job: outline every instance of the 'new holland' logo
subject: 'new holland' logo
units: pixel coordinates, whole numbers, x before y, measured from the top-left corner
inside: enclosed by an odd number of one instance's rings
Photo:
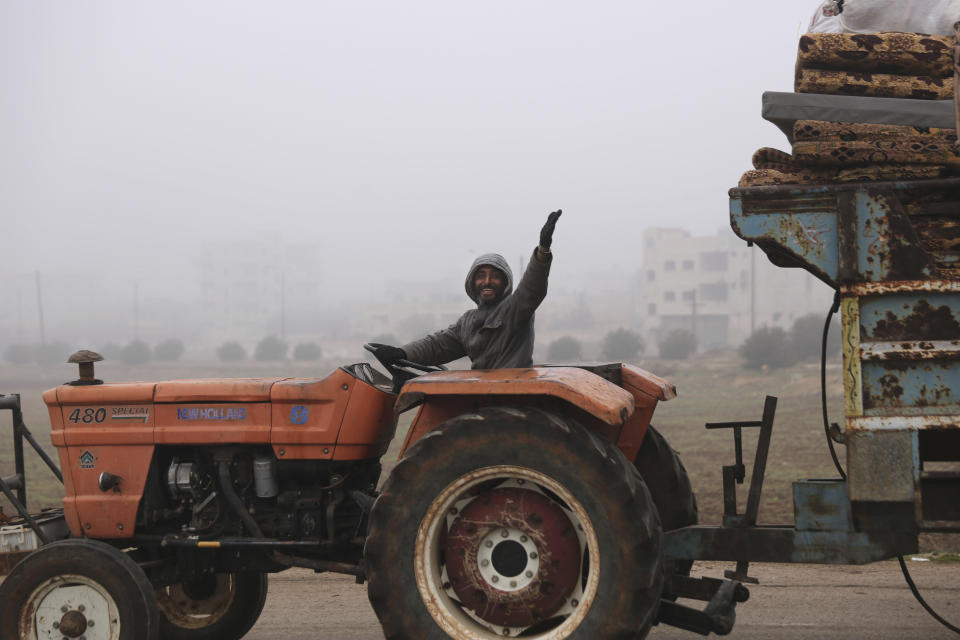
[[[242,407],[236,408],[212,407],[190,407],[188,408],[177,408],[177,419],[184,421],[214,421],[218,420],[231,421],[241,421],[247,419],[247,409]]]

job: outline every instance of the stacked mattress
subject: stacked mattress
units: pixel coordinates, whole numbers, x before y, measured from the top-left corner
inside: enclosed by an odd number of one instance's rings
[[[812,33],[800,37],[795,83],[795,92],[808,93],[937,100],[953,99],[953,52],[955,41],[953,37],[906,33],[851,34],[840,33]]]
[[[740,186],[787,184],[903,180],[936,178],[960,171],[953,106],[955,37],[902,33],[854,34],[819,33],[802,36],[799,46],[795,94],[764,94],[764,116],[773,121],[786,133],[792,145],[790,153],[769,148],[757,150],[753,158],[754,169],[742,175]],[[813,96],[804,100],[803,93],[826,94]],[[767,114],[776,112],[776,121]]]

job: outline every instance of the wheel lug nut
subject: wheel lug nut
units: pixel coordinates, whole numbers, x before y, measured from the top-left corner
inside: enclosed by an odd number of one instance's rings
[[[534,577],[533,576],[533,572],[531,571],[526,571],[525,573],[525,577],[530,578]]]
[[[451,587],[451,583],[447,582],[444,582],[443,585],[442,584],[444,590],[450,589]]]
[[[509,532],[507,529],[503,529],[501,532],[501,537],[505,538],[509,537]]]
[[[526,535],[522,535],[520,538],[520,542],[525,543],[528,541],[528,537]]]
[[[495,583],[496,583],[499,581],[499,577],[497,576],[492,576],[491,581]]]
[[[67,606],[65,605],[61,607],[61,612],[65,613],[69,610]]]
[[[523,479],[518,479],[517,482],[517,484],[521,484],[521,485],[525,483],[525,480]]]
[[[487,547],[490,548],[493,546],[493,542],[489,540],[485,543],[486,548]]]
[[[53,626],[54,629],[58,629],[60,625],[58,621],[54,621],[52,626]]]
[[[517,582],[515,581],[511,581],[510,584],[511,587],[514,588],[517,586]]]
[[[580,602],[576,599],[572,599],[571,602],[571,606],[576,607],[579,603]]]
[[[483,567],[487,567],[489,564],[489,560],[485,559],[481,561],[481,566]]]
[[[537,552],[531,552],[528,556],[532,559],[536,559],[538,556]]]
[[[455,507],[451,507],[453,508],[450,508],[449,512],[451,515],[455,515],[458,513],[458,509]]]
[[[94,625],[94,621],[92,620],[88,620],[87,626],[89,627],[93,627]]]
[[[78,606],[78,611],[82,612],[85,611],[85,606],[81,604],[81,605]]]

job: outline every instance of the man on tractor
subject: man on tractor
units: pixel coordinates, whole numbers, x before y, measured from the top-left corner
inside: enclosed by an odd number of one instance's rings
[[[468,355],[474,369],[516,368],[531,367],[534,342],[534,312],[546,295],[552,255],[550,250],[554,228],[562,210],[551,212],[540,234],[540,240],[514,292],[513,274],[506,260],[499,254],[483,254],[473,262],[465,280],[465,292],[477,304],[477,308],[468,310],[451,326],[402,346],[374,345],[377,358],[387,366],[404,359],[426,365],[440,365]]]

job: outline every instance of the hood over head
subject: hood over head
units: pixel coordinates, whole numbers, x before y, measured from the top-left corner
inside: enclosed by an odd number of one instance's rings
[[[476,303],[478,303],[478,299],[477,294],[474,290],[473,282],[476,271],[482,266],[491,266],[496,268],[504,273],[506,280],[506,286],[502,297],[505,297],[511,293],[513,288],[513,275],[508,263],[501,255],[494,253],[488,253],[480,256],[474,261],[468,272],[465,282],[465,289],[468,297]]]

